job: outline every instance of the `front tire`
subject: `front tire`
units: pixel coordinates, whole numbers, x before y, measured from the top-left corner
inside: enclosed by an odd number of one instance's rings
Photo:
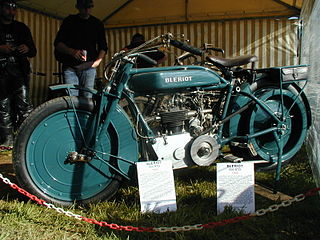
[[[92,127],[94,105],[92,100],[75,97],[62,97],[54,99],[43,104],[34,110],[19,129],[14,146],[13,160],[16,176],[20,186],[35,195],[47,201],[67,206],[74,203],[83,205],[108,199],[114,195],[118,189],[122,179],[113,169],[101,160],[102,156],[111,166],[117,167],[117,161],[112,157],[108,157],[97,154],[90,162],[83,162],[69,163],[66,161],[68,154],[73,151],[80,152],[84,145],[83,134]],[[103,140],[98,147],[99,153],[110,153],[115,157],[117,154],[117,135],[111,124],[107,131],[103,136]]]

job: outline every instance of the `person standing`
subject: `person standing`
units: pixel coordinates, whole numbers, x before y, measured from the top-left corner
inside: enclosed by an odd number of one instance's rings
[[[76,7],[79,12],[75,15],[70,15],[64,19],[56,36],[54,43],[56,59],[62,64],[63,77],[66,84],[70,84],[79,85],[83,87],[92,88],[94,87],[94,82],[96,75],[96,69],[100,64],[106,53],[108,48],[103,23],[95,17],[90,14],[93,7],[93,0],[77,0]],[[74,96],[78,95],[86,97],[91,97],[91,93],[84,91],[80,91],[72,89],[70,94]]]
[[[19,127],[19,126],[32,110],[32,106],[29,102],[28,92],[29,94],[30,64],[27,58],[35,57],[37,52],[30,30],[25,24],[14,19],[17,11],[16,0],[0,0],[0,145],[5,146],[11,146],[13,141],[13,130]]]

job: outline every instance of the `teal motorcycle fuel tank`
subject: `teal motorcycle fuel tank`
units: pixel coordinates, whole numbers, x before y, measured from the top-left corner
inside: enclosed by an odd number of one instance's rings
[[[173,67],[145,68],[133,70],[132,75],[128,83],[129,89],[135,92],[140,93],[145,93],[149,94],[156,93],[164,93],[184,91],[197,90],[205,89],[209,87],[219,86],[227,84],[225,79],[224,79],[215,72],[207,68],[199,66],[175,66]]]

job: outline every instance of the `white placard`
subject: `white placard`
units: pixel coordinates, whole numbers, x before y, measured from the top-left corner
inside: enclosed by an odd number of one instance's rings
[[[176,197],[172,165],[172,161],[149,161],[147,162],[138,162],[137,165],[138,181],[140,197],[141,212],[149,212],[162,213],[168,211],[177,211],[176,201]]]
[[[246,213],[254,213],[255,211],[254,181],[254,164],[249,162],[244,162],[242,163],[217,163],[217,210],[218,214],[224,211],[225,206],[232,206],[235,210],[240,210]]]

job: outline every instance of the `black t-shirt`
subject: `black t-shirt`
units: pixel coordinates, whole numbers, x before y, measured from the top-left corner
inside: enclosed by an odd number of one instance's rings
[[[0,59],[10,59],[10,61],[14,61],[18,62],[21,66],[24,73],[29,73],[30,69],[30,65],[27,57],[34,57],[37,52],[30,30],[24,23],[15,20],[9,24],[4,24],[0,22],[0,46],[5,44],[10,45],[15,48],[23,44],[27,45],[29,49],[29,52],[25,54],[21,54],[16,51],[9,55],[1,53],[0,55]]]
[[[57,34],[54,44],[56,46],[60,42],[64,43],[68,47],[79,50],[87,50],[87,61],[94,61],[97,57],[100,50],[108,51],[107,45],[103,23],[100,20],[93,16],[91,16],[87,19],[83,19],[78,16],[80,15],[70,15],[64,19]],[[84,62],[74,59],[72,56],[59,53],[56,50],[56,57],[58,61],[68,66],[75,66],[80,64]]]

